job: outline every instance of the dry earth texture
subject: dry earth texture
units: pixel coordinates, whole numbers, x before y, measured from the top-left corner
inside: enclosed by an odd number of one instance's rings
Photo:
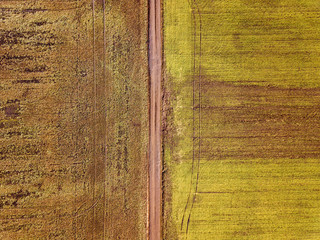
[[[231,239],[319,239],[320,233],[320,164],[320,121],[319,117],[320,91],[319,69],[320,65],[320,4],[315,0],[282,0],[276,1],[254,0],[215,1],[207,0],[163,0],[165,72],[164,118],[167,122],[163,125],[164,141],[164,218],[163,233],[165,239]]]
[[[147,50],[148,13],[146,0],[137,1],[59,0],[50,1],[28,0],[13,1],[5,0],[0,2],[0,185],[0,239],[145,239],[147,231],[147,160],[148,122],[148,83]]]

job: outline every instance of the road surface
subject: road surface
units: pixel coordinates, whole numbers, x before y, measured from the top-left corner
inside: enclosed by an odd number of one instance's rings
[[[161,68],[162,57],[161,24],[161,0],[150,0],[149,5],[150,10],[149,29],[149,56],[150,78],[150,119],[149,166],[149,240],[160,240],[161,236],[161,120],[160,116],[161,110]]]

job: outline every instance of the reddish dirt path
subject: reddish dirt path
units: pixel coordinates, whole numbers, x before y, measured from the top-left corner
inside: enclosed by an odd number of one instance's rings
[[[149,163],[149,240],[160,240],[161,236],[161,135],[161,120],[160,116],[161,110],[161,68],[162,56],[161,25],[161,0],[150,0],[149,5],[150,16],[149,23],[149,56],[150,78],[150,130]]]

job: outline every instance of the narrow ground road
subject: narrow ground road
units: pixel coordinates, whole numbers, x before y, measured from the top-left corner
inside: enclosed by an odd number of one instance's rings
[[[161,68],[162,56],[161,25],[161,0],[150,0],[149,5],[149,11],[150,15],[149,24],[149,56],[150,78],[150,123],[149,168],[149,240],[160,240],[161,236],[161,135],[161,92]]]

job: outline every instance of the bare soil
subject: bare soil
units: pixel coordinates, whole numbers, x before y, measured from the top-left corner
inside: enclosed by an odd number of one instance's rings
[[[162,48],[161,33],[161,7],[160,0],[151,0],[149,8],[150,13],[149,26],[149,56],[150,78],[150,138],[149,161],[149,234],[150,240],[159,240],[161,237],[161,174],[162,170],[161,165],[161,73],[162,53],[161,46]]]

